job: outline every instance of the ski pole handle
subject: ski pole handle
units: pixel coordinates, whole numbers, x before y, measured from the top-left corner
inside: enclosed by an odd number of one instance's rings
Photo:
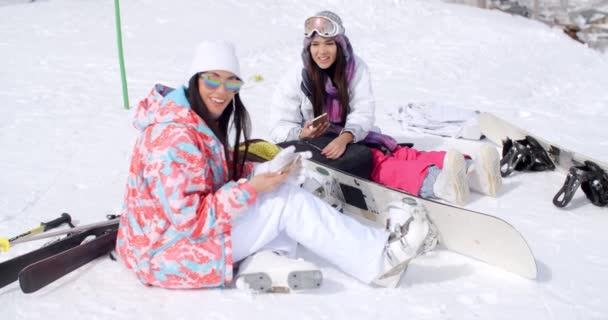
[[[72,228],[71,217],[68,213],[62,213],[61,217],[55,219],[48,222],[43,222],[37,227],[9,239],[4,237],[0,237],[0,251],[5,252],[9,250],[11,243],[18,239],[37,234],[53,228],[55,228],[64,223],[68,223]]]
[[[41,224],[44,228],[43,232],[44,231],[55,228],[59,226],[64,223],[65,223],[69,224],[71,228],[75,227],[72,224],[72,220],[71,216],[67,213],[62,213],[61,217],[45,223],[41,223]]]
[[[28,236],[28,237],[17,239],[12,243],[15,244],[28,241],[32,241],[47,238],[68,234],[73,234],[77,233],[91,229],[100,227],[114,225],[118,225],[120,220],[120,215],[116,215],[115,218],[105,221],[89,224],[85,225],[77,226],[73,228],[46,232]]]

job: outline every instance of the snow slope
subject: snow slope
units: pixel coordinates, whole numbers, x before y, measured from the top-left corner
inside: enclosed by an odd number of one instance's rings
[[[244,75],[260,74],[266,79],[243,90],[242,95],[253,116],[255,137],[266,137],[271,124],[265,121],[269,111],[269,98],[285,67],[300,57],[303,19],[319,10],[330,9],[340,14],[355,50],[370,65],[377,102],[377,124],[386,132],[423,149],[457,148],[472,153],[480,143],[404,132],[390,114],[406,102],[429,102],[494,112],[545,138],[607,162],[608,158],[608,89],[608,56],[585,47],[541,23],[497,12],[433,1],[376,0],[327,0],[185,1],[130,0],[122,2],[123,39],[132,107],[158,80],[174,86],[183,82],[193,47],[202,38],[222,38],[236,41]],[[467,207],[504,218],[521,231],[538,259],[539,279],[533,282],[442,250],[414,262],[398,289],[373,289],[346,276],[305,250],[301,254],[321,265],[327,281],[322,289],[315,292],[287,295],[257,295],[237,290],[166,290],[141,286],[132,273],[106,258],[95,261],[33,295],[22,294],[17,283],[0,289],[3,319],[73,318],[114,319],[152,318],[253,319],[281,318],[298,319],[607,319],[608,253],[604,248],[607,241],[608,209],[591,206],[580,190],[565,211],[555,208],[550,201],[565,179],[563,173],[517,174],[505,181],[504,190],[496,200],[475,195]],[[131,148],[137,133],[130,125],[130,114],[122,106],[112,1],[52,0],[36,2],[6,0],[0,1],[0,178],[0,236],[12,236],[68,211],[83,224],[97,221],[120,209]],[[43,245],[39,242],[24,244],[0,256],[0,262]]]

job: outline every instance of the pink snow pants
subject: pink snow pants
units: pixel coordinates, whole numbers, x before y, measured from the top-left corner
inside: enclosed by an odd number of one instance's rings
[[[443,163],[446,151],[419,151],[412,148],[399,146],[392,155],[386,155],[374,148],[372,148],[374,168],[371,175],[371,180],[384,185],[397,189],[403,190],[410,194],[417,195],[427,174],[429,167],[434,165],[441,169],[443,168]]]

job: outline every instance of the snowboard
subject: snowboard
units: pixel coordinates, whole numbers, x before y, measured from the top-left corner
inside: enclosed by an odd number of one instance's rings
[[[537,268],[535,258],[526,241],[518,231],[507,222],[494,216],[411,195],[403,191],[397,190],[341,171],[307,159],[304,164],[307,170],[312,170],[328,179],[333,185],[331,195],[344,203],[345,212],[363,217],[382,226],[386,225],[388,218],[383,211],[384,207],[392,201],[415,201],[423,203],[429,211],[429,217],[437,227],[439,231],[439,243],[443,248],[489,264],[529,279],[535,279],[537,275]],[[322,198],[326,195],[315,194]]]
[[[484,112],[480,114],[479,121],[480,131],[491,141],[501,147],[503,141],[507,138],[514,140],[519,140],[523,139],[527,136],[531,136],[536,139],[545,150],[555,165],[566,172],[573,166],[581,166],[586,161],[592,161],[605,171],[608,171],[608,163],[596,160],[589,157],[561,147],[540,137],[534,135],[499,117],[491,113]]]

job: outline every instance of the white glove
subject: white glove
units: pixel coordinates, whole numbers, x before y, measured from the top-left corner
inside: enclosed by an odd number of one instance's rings
[[[295,146],[290,146],[281,150],[272,160],[259,164],[254,167],[254,175],[273,172],[278,172],[290,165],[299,157],[299,159],[294,165],[290,171],[289,176],[286,181],[298,186],[304,183],[307,176],[306,171],[302,164],[303,160],[312,158],[312,154],[310,151],[302,152],[295,152]]]
[[[309,150],[304,152],[297,152],[295,156],[300,156],[297,162],[290,172],[287,181],[297,186],[301,186],[306,180],[308,176],[307,171],[303,165],[303,161],[311,158],[312,154]]]

